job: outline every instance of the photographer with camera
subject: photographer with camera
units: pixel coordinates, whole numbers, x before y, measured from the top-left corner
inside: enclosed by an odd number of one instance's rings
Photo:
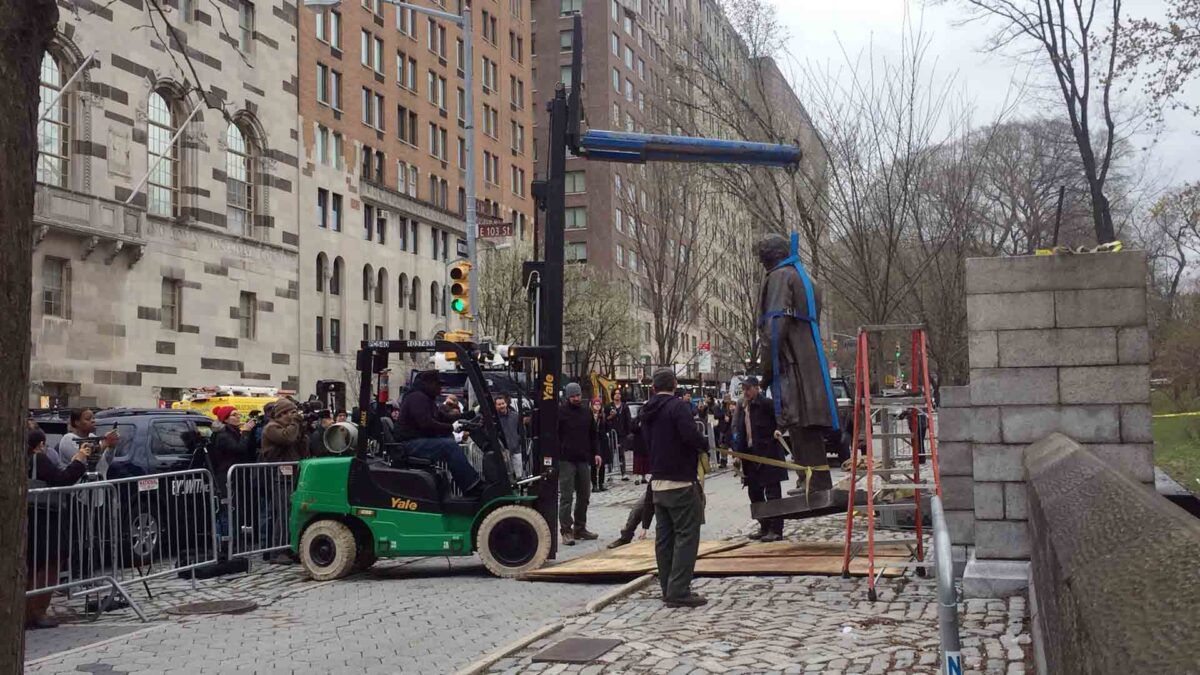
[[[307,444],[307,439],[303,431],[303,416],[295,402],[287,398],[281,398],[273,402],[270,413],[271,417],[263,432],[260,459],[264,462],[290,462],[308,458],[310,455]]]
[[[308,437],[308,452],[311,457],[317,457],[324,456],[328,454],[325,448],[323,439],[325,431],[333,424],[333,416],[331,411],[327,409],[323,409],[316,413],[317,422]]]
[[[115,429],[111,430],[100,439],[95,436],[96,424],[93,410],[85,408],[71,411],[68,423],[69,432],[62,436],[55,448],[46,448],[45,455],[58,469],[65,469],[72,462],[72,458],[84,447],[88,447],[90,455],[98,455],[102,453],[106,465],[114,460],[112,455],[119,439],[119,434]],[[113,478],[119,478],[134,475],[144,475],[149,472],[149,457],[143,459],[145,466],[131,466],[127,472],[120,472],[115,465],[109,472],[119,472]],[[120,464],[128,464],[128,459]]]

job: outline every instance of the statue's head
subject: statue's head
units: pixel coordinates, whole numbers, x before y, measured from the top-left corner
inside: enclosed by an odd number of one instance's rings
[[[791,255],[790,244],[787,238],[778,234],[767,234],[756,244],[756,252],[761,263],[768,270],[772,269]]]

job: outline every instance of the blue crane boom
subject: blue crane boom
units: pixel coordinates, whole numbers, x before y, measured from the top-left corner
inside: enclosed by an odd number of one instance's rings
[[[797,167],[802,155],[799,146],[731,140],[657,134],[646,134],[592,129],[584,132],[579,136],[577,154],[595,160],[631,163],[660,162],[731,163],[786,167]]]

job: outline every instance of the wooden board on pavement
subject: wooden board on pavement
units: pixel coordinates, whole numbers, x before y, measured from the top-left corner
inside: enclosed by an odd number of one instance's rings
[[[531,580],[587,580],[591,578],[610,577],[634,577],[656,571],[654,540],[647,539],[638,541],[613,550],[604,550],[565,562],[561,564],[550,566],[525,574],[523,578]],[[746,545],[744,541],[701,541],[698,555],[703,556],[730,550]]]

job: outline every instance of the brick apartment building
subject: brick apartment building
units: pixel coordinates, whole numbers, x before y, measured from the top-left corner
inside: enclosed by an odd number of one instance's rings
[[[436,331],[463,327],[446,303],[447,264],[465,250],[465,119],[462,39],[458,26],[375,0],[350,0],[322,13],[301,12],[299,31],[299,126],[301,137],[300,218],[300,372],[303,391],[322,378],[354,382],[352,355],[359,339],[431,337]],[[477,0],[473,3],[477,200],[480,221],[513,222],[517,238],[531,238],[533,203],[528,186],[533,177],[533,111],[529,0]],[[416,4],[457,13],[463,4],[454,0],[416,0]]]

